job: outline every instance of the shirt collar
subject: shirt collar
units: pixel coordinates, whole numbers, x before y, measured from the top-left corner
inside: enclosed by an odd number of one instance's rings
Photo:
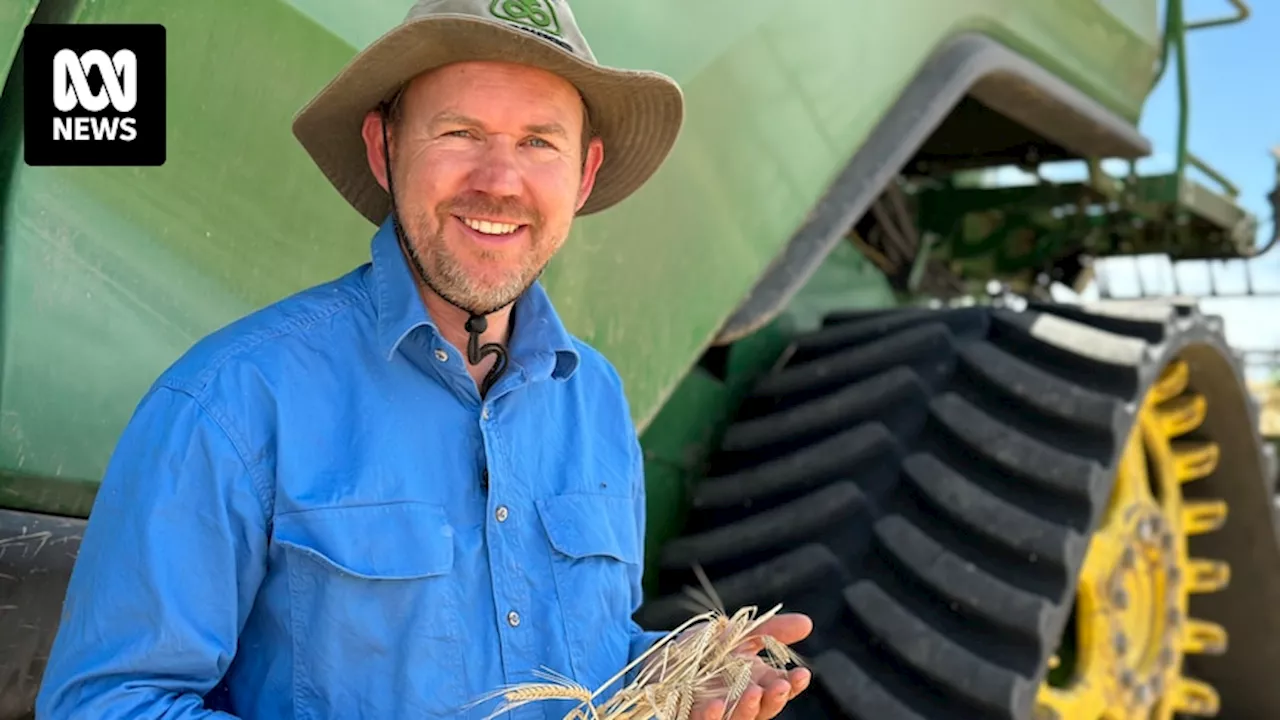
[[[426,327],[434,336],[443,339],[421,300],[409,265],[401,250],[390,215],[374,234],[371,244],[372,292],[376,303],[378,343],[384,357],[390,360],[406,337],[417,328]],[[512,316],[515,322],[508,349],[512,363],[519,366],[532,379],[553,378],[563,380],[572,376],[579,365],[580,356],[573,339],[563,324],[541,284],[536,282],[517,300]]]

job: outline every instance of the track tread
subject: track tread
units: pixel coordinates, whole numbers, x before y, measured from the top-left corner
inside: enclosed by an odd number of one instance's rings
[[[1065,496],[1087,500],[1101,497],[1108,487],[1108,478],[1099,465],[1083,458],[1042,443],[1017,430],[990,417],[956,394],[944,393],[930,402],[931,414],[957,439],[1005,472],[1036,484],[1039,488]]]
[[[781,457],[735,473],[706,478],[691,491],[690,507],[706,511],[738,507],[813,489],[820,484],[847,477],[855,477],[860,468],[878,459],[898,457],[902,453],[892,434],[881,423],[866,423],[838,433],[822,441]]]
[[[854,614],[897,656],[922,674],[945,687],[974,705],[998,714],[1005,708],[1023,706],[1026,695],[1032,691],[1025,679],[1006,669],[998,667],[958,645],[906,609],[875,583],[866,580],[856,582],[845,590],[845,598]]]
[[[837,556],[825,545],[809,543],[764,562],[715,581],[712,587],[727,609],[748,605],[777,602],[780,597],[787,603],[832,580],[845,584],[851,579]],[[687,605],[693,599],[683,594],[672,594],[643,605],[638,614],[638,621],[649,626],[674,627],[696,614]]]
[[[676,592],[691,560],[701,562],[716,588],[736,604],[806,603],[822,609],[807,647],[814,672],[814,717],[889,720],[1028,718],[1040,678],[1071,610],[1075,578],[1084,559],[1090,528],[1104,510],[1118,453],[1154,357],[1151,346],[1186,324],[1175,314],[1124,317],[1050,308],[1026,312],[987,307],[950,310],[902,310],[828,314],[820,328],[795,340],[783,364],[753,387],[710,462],[708,477],[693,486],[690,531],[668,544],[659,561],[670,592]]]
[[[916,454],[904,460],[904,476],[930,501],[935,513],[949,518],[963,527],[964,532],[984,537],[1005,547],[1010,553],[1031,562],[1049,562],[1065,571],[1072,567],[1074,558],[1083,553],[1084,539],[1070,529],[1043,519],[995,496],[930,454]]]
[[[835,651],[828,651],[814,659],[813,668],[818,682],[822,688],[849,717],[859,720],[878,720],[882,718],[892,718],[896,720],[927,720],[897,699],[895,695],[873,679],[856,663],[845,654]]]
[[[915,408],[905,424],[918,424],[923,416],[919,401],[929,396],[919,375],[910,368],[896,367],[861,380],[829,395],[782,409],[762,417],[731,424],[724,434],[719,450],[726,453],[749,453],[772,449],[786,450],[799,442],[815,442],[874,418],[881,418],[892,413],[893,408]]]
[[[894,367],[908,365],[917,368],[932,368],[931,378],[948,372],[955,357],[957,340],[945,324],[934,321],[905,329],[875,343],[833,353],[791,368],[786,368],[759,381],[748,400],[768,399],[776,402],[799,401],[867,378]]]
[[[1034,361],[1037,367],[1079,387],[1126,400],[1136,398],[1138,378],[1137,367],[1118,362],[1117,358],[1127,358],[1138,353],[1138,346],[1144,341],[1135,337],[1114,335],[1105,330],[1064,318],[1057,325],[1074,323],[1082,328],[1096,331],[1095,336],[1087,337],[1086,341],[1101,346],[1089,349],[1098,357],[1084,356],[1066,349],[1061,345],[1067,339],[1056,336],[1063,328],[1056,328],[1047,334],[1038,330],[1036,324],[1046,318],[1061,317],[1046,314],[1018,313],[1005,310],[994,310],[992,318],[991,332],[988,340],[1011,354]]]
[[[964,613],[1016,635],[1034,644],[1039,652],[1052,640],[1052,604],[1045,598],[1009,585],[972,563],[967,562],[934,540],[918,527],[900,515],[890,515],[879,521],[873,529],[881,547],[894,558],[901,568]]]
[[[821,488],[799,499],[709,531],[672,540],[663,550],[660,560],[662,567],[683,570],[699,564],[705,567],[736,558],[774,550],[778,551],[822,535],[826,531],[856,522],[864,507],[864,497],[860,489],[851,481],[838,481]]]
[[[1030,307],[1040,312],[1056,315],[1115,334],[1140,338],[1154,344],[1162,342],[1167,335],[1167,320],[1143,319],[1136,316],[1127,316],[1117,313],[1100,313],[1081,307],[1049,303],[1031,303]],[[1166,317],[1172,317],[1178,313],[1170,307]]]
[[[1116,415],[1122,405],[1114,398],[1070,383],[988,342],[975,342],[961,349],[960,358],[965,368],[1000,390],[1034,413],[1053,418],[1085,430],[1110,432],[1116,421]]]
[[[836,318],[828,317],[829,324],[818,330],[798,338],[794,344],[786,367],[794,367],[809,361],[883,336],[887,334],[901,331],[926,323],[941,321],[953,334],[963,336],[979,335],[985,332],[989,321],[987,313],[981,308],[967,308],[940,316],[936,313],[927,311],[895,314],[885,314],[841,322]]]

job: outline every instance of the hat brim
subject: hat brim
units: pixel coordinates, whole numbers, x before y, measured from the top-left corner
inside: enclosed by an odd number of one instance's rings
[[[364,49],[294,117],[292,132],[337,191],[370,222],[380,225],[390,212],[389,196],[370,171],[361,130],[365,115],[409,79],[425,71],[457,62],[489,60],[526,64],[556,73],[577,87],[588,107],[593,125],[606,150],[591,194],[578,215],[588,215],[615,205],[641,187],[664,162],[679,134],[684,112],[682,91],[671,78],[655,72],[609,68],[575,57],[549,41],[508,24],[467,15],[433,15],[405,22]]]

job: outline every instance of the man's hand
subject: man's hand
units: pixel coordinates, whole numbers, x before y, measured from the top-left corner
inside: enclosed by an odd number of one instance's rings
[[[753,656],[752,682],[740,698],[731,715],[726,714],[731,705],[724,699],[704,700],[694,705],[691,720],[768,720],[777,716],[788,702],[808,687],[811,677],[810,671],[804,668],[795,668],[789,671],[776,670],[756,655],[763,649],[762,641],[754,640],[739,647],[736,652],[745,656]],[[806,638],[812,630],[812,620],[804,614],[791,613],[778,615],[763,623],[754,634],[771,636],[781,643],[790,646]]]

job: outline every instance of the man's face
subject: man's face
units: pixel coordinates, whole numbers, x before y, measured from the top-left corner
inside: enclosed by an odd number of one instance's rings
[[[576,89],[562,78],[538,69],[509,64],[476,62],[452,65],[416,78],[405,90],[397,117],[389,127],[392,176],[401,223],[435,290],[453,303],[477,312],[489,312],[512,302],[532,283],[566,239],[574,216],[587,198],[604,153],[599,140],[593,140],[584,160],[582,138],[585,110]],[[376,114],[369,114],[364,127],[371,165],[381,169],[381,130]]]

